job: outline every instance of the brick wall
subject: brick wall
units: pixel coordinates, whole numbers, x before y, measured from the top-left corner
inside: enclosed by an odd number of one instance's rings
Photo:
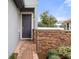
[[[61,45],[67,45],[65,46],[71,45],[71,32],[70,31],[58,30],[34,30],[34,42],[36,42],[37,48],[37,52],[39,56],[39,59],[46,59],[46,54],[48,49],[51,48],[56,48],[60,46]]]

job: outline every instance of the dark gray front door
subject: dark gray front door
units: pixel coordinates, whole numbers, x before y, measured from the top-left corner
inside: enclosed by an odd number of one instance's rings
[[[31,14],[22,14],[22,38],[31,38]]]

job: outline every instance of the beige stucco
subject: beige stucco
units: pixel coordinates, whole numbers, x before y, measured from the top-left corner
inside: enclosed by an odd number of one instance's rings
[[[13,51],[15,47],[16,47],[19,40],[19,24],[20,20],[19,22],[20,18],[20,12],[17,8],[13,1],[14,0],[8,0],[8,50],[9,56]]]

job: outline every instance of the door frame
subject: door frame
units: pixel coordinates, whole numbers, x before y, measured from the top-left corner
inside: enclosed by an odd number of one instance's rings
[[[22,41],[24,39],[32,39],[33,37],[33,13],[31,12],[21,12],[21,37]],[[22,16],[24,14],[31,14],[31,38],[23,38],[22,35],[22,19],[23,21]]]

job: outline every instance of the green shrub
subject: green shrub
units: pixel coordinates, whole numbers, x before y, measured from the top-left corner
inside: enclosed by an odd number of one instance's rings
[[[55,49],[49,49],[47,53],[47,57],[50,57],[52,55],[58,55],[58,51]]]
[[[13,52],[10,57],[9,55],[9,58],[7,59],[15,59]]]
[[[52,55],[47,59],[59,59],[61,58],[57,55]]]
[[[62,55],[68,58],[69,59],[71,59],[71,48],[67,46],[61,46],[63,47],[59,47],[58,50],[59,55]]]
[[[67,59],[71,59],[71,48],[67,46],[60,46],[62,47],[58,47],[57,49],[49,49],[47,53],[47,58],[50,59],[48,58],[53,59],[54,59],[54,55],[56,57],[57,55],[57,57],[60,56],[61,58],[64,57]],[[56,59],[57,58],[55,58],[55,59]]]

